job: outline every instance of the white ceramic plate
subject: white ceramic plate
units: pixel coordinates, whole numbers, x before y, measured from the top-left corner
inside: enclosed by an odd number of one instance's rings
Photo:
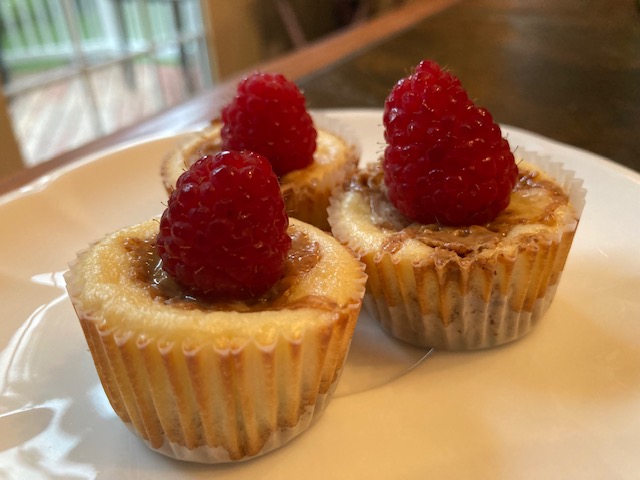
[[[229,478],[292,479],[338,478],[375,479],[459,478],[490,479],[637,479],[640,471],[640,244],[640,175],[600,157],[514,128],[504,127],[511,144],[551,155],[583,178],[588,194],[583,216],[555,301],[540,325],[526,338],[501,348],[470,353],[427,352],[400,344],[381,333],[366,315],[362,315],[339,390],[321,419],[294,442],[264,457],[231,466],[201,466],[174,461],[149,450],[115,417],[102,392],[80,329],[64,290],[61,274],[76,252],[105,234],[162,212],[165,197],[157,171],[163,155],[178,138],[157,138],[105,152],[55,172],[22,189],[0,197],[0,478],[129,479]],[[376,110],[325,111],[349,124],[363,143],[363,159],[374,159],[382,150],[381,112]]]

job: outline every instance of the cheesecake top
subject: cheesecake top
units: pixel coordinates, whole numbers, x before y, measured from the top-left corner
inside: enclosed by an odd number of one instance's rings
[[[455,226],[417,223],[404,216],[388,201],[381,161],[369,164],[353,176],[341,201],[336,208],[343,219],[342,225],[351,224],[350,236],[355,238],[353,248],[361,253],[372,250],[398,255],[419,250],[435,251],[444,258],[449,257],[470,258],[487,255],[498,247],[516,246],[520,248],[541,241],[550,241],[566,229],[575,227],[577,216],[570,203],[567,193],[548,175],[530,163],[520,161],[518,180],[511,194],[509,206],[490,222],[483,225]]]
[[[217,311],[232,311],[245,312],[265,310],[275,310],[283,307],[294,308],[302,306],[306,303],[302,299],[292,303],[287,301],[291,291],[302,276],[308,274],[317,264],[320,259],[320,248],[317,242],[312,240],[308,234],[294,226],[288,232],[292,240],[291,248],[287,252],[284,275],[274,286],[262,295],[246,300],[212,300],[200,298],[191,294],[181,287],[162,267],[162,262],[156,252],[154,238],[142,238],[136,235],[124,238],[122,244],[129,258],[131,279],[139,284],[140,289],[156,301],[178,308]],[[324,303],[331,309],[332,300],[325,298],[316,298],[316,304]]]
[[[308,183],[325,176],[327,172],[339,169],[345,164],[351,163],[356,156],[355,147],[349,144],[345,138],[320,126],[316,126],[317,133],[316,144],[316,149],[313,156],[313,163],[305,168],[291,171],[280,178],[281,187],[284,191],[298,185]],[[214,120],[210,125],[199,132],[195,133],[164,159],[162,166],[162,177],[166,188],[171,191],[181,173],[198,159],[205,155],[214,155],[221,150],[221,132],[222,124],[220,120]]]
[[[246,302],[207,302],[190,297],[176,284],[163,273],[153,247],[158,228],[157,219],[123,229],[105,238],[80,254],[65,277],[70,295],[78,305],[86,320],[95,322],[107,331],[119,330],[123,337],[142,334],[145,338],[162,337],[199,344],[213,337],[218,348],[231,348],[251,340],[266,345],[272,344],[276,336],[283,335],[289,338],[300,338],[308,328],[321,328],[344,316],[359,304],[364,293],[365,276],[362,265],[350,251],[341,245],[332,237],[316,228],[292,218],[290,222],[289,233],[293,238],[293,247],[288,254],[284,277],[265,296]]]

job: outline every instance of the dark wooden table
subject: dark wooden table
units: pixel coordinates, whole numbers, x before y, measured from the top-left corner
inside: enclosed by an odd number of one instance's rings
[[[594,152],[640,172],[640,8],[636,0],[419,0],[383,17],[328,38],[294,53],[259,66],[261,70],[279,71],[297,82],[306,94],[310,108],[381,108],[391,86],[423,58],[431,58],[448,67],[458,76],[477,103],[489,109],[497,121],[525,129]],[[235,88],[237,76],[199,96],[136,125],[103,138],[0,182],[0,193],[15,188],[53,169],[101,149],[150,134],[170,133],[215,117]]]
[[[467,0],[457,4],[376,45],[371,46],[330,68],[299,80],[312,107],[380,107],[393,84],[423,58],[429,57],[448,67],[458,75],[473,99],[490,110],[497,121],[529,130],[602,155],[640,172],[640,10],[638,2],[630,0]]]

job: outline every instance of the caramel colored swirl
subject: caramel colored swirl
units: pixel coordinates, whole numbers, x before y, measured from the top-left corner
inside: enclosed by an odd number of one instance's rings
[[[559,207],[568,204],[568,197],[558,185],[538,171],[520,167],[519,177],[511,195],[509,206],[488,224],[457,227],[435,224],[422,224],[414,222],[401,214],[388,200],[381,163],[377,162],[369,165],[352,178],[350,189],[359,192],[367,197],[370,205],[372,222],[386,232],[388,236],[382,248],[390,253],[397,251],[408,238],[415,239],[430,247],[448,250],[462,256],[489,248],[495,248],[506,235],[518,225],[544,225],[553,227],[556,221],[555,214]]]
[[[192,296],[162,269],[162,261],[156,253],[154,239],[127,238],[124,243],[124,247],[128,252],[130,259],[131,270],[130,274],[133,279],[143,285],[144,289],[155,301],[182,308],[198,308],[208,310],[245,312],[286,308],[297,308],[303,306],[304,301],[298,300],[295,305],[288,303],[288,293],[295,285],[299,278],[313,269],[320,257],[319,245],[311,240],[304,232],[290,227],[289,232],[292,239],[292,245],[287,255],[283,277],[267,292],[261,296],[250,300],[240,301],[210,301]],[[314,305],[327,304],[327,308],[331,308],[326,299],[320,297],[309,299]]]

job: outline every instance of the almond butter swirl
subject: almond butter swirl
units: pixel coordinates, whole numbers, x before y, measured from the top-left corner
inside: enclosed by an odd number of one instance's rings
[[[369,165],[352,178],[350,188],[360,192],[367,197],[370,205],[372,222],[387,233],[388,237],[382,248],[390,253],[396,252],[407,239],[416,239],[430,247],[447,250],[461,257],[490,248],[494,248],[517,226],[538,224],[552,226],[556,223],[555,213],[560,206],[568,205],[568,197],[557,184],[538,171],[521,166],[517,182],[512,192],[510,205],[492,221],[483,225],[472,225],[464,227],[454,227],[436,224],[421,224],[410,220],[393,207],[388,200],[384,177],[380,162]]]
[[[287,256],[284,275],[266,294],[248,301],[221,301],[211,302],[188,295],[161,267],[161,260],[155,252],[153,239],[129,238],[124,242],[124,248],[129,252],[132,277],[142,284],[149,295],[156,301],[182,308],[199,308],[209,310],[246,312],[264,310],[275,310],[283,308],[300,308],[311,302],[315,308],[333,309],[335,305],[326,298],[319,296],[308,296],[293,303],[287,301],[287,293],[295,284],[297,279],[314,268],[320,257],[319,245],[311,240],[304,232],[290,227],[289,232],[292,239],[292,245]]]

